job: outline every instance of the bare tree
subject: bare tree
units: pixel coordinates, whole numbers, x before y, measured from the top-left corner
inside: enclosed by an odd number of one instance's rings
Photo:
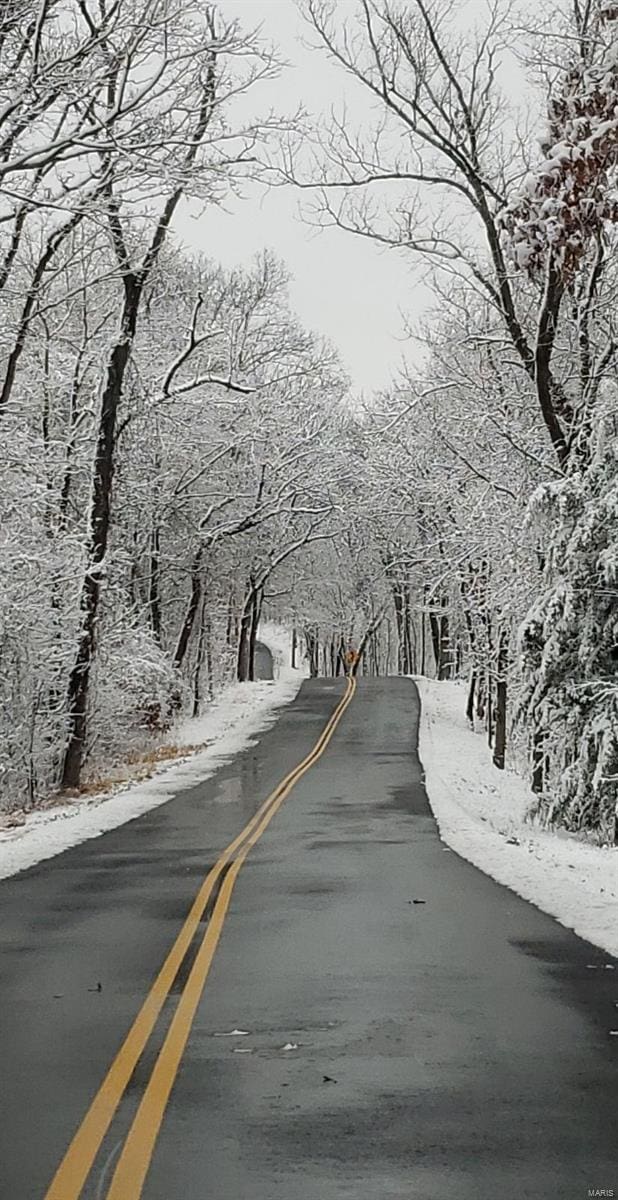
[[[554,363],[557,324],[567,284],[552,253],[545,260],[543,278],[532,281],[533,294],[517,275],[503,238],[511,193],[531,163],[532,154],[524,151],[525,138],[504,120],[505,102],[499,86],[501,60],[512,44],[522,40],[510,16],[511,6],[496,0],[489,6],[485,26],[476,34],[463,31],[463,7],[422,0],[404,5],[391,0],[360,0],[342,10],[330,0],[304,0],[303,11],[320,45],[377,102],[378,112],[370,128],[355,129],[347,111],[323,135],[307,129],[303,135],[314,151],[304,155],[293,137],[283,147],[278,167],[279,178],[319,192],[313,215],[320,221],[420,255],[455,277],[461,277],[491,304],[527,378],[535,390],[545,426],[560,466],[565,468],[576,431],[576,409],[564,360]],[[600,272],[599,255],[578,258],[581,280],[576,300],[585,348],[587,323]],[[603,14],[611,26],[609,10],[597,4],[585,6],[589,26],[580,33],[587,50],[596,47]],[[601,133],[602,116],[598,102],[599,136],[590,157],[593,176],[606,169],[612,136]],[[588,379],[602,377],[614,348],[611,342],[584,366]],[[553,106],[554,126],[560,111],[559,100]]]
[[[109,538],[117,420],[145,288],[159,258],[179,203],[188,190],[211,195],[218,193],[225,170],[228,175],[244,162],[258,134],[256,128],[241,128],[232,136],[223,123],[223,106],[232,93],[247,84],[227,81],[224,69],[226,56],[237,53],[242,45],[245,56],[265,60],[257,44],[240,39],[235,26],[220,27],[214,8],[209,5],[201,18],[188,8],[181,14],[176,7],[163,2],[158,6],[159,20],[149,25],[153,37],[150,121],[162,129],[157,141],[146,150],[144,112],[135,131],[136,176],[131,180],[115,178],[113,153],[106,148],[99,152],[105,180],[105,216],[122,286],[122,302],[117,341],[111,349],[103,385],[93,474],[86,570],[81,593],[82,622],[77,653],[68,686],[69,727],[62,776],[65,787],[78,785],[86,740],[88,691],[95,644],[102,575]],[[157,215],[142,217],[145,227],[137,239],[125,213],[133,198],[132,189],[142,189],[164,178],[173,180]],[[144,47],[140,45],[140,53],[123,64],[114,59],[107,81],[106,111],[113,112],[122,96],[128,93],[133,72],[137,88]],[[161,114],[156,103],[163,90],[167,110]]]

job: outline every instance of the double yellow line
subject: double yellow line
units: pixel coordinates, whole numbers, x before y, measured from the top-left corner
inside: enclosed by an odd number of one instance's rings
[[[183,926],[133,1024],[66,1153],[45,1196],[45,1200],[78,1200],[96,1157],[137,1064],[149,1040],[179,970],[188,952],[211,897],[218,891],[211,916],[171,1023],[118,1160],[106,1200],[139,1200],[164,1114],[221,933],[235,883],[245,859],[295,785],[323,754],[356,690],[356,679],[349,677],[344,695],[309,755],[288,774],[268,797],[238,836],[224,851],[202,883]]]

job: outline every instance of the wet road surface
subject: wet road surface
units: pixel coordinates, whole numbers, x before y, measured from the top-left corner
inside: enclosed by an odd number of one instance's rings
[[[242,869],[147,1178],[144,1200],[340,1200],[515,1200],[546,1195],[575,1200],[593,1189],[617,1189],[618,1040],[608,1033],[618,1026],[618,972],[616,963],[445,849],[439,838],[425,796],[416,749],[419,698],[410,680],[364,680],[323,757],[298,783]],[[343,691],[343,681],[308,681],[273,729],[214,777],[151,813],[0,884],[0,1197],[5,1200],[40,1200],[187,913],[203,875],[280,779],[310,751]],[[105,1198],[111,1171],[188,973],[183,968],[83,1191],[88,1200]],[[243,1029],[248,1036],[218,1036]]]

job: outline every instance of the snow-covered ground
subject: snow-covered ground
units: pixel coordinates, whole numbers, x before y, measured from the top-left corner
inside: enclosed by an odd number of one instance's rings
[[[597,847],[565,833],[544,831],[525,819],[535,799],[524,780],[513,771],[498,771],[493,767],[484,736],[470,731],[465,716],[465,689],[459,684],[417,678],[422,704],[419,753],[425,772],[428,795],[444,841],[466,859],[585,938],[613,955],[618,957],[618,849]]]
[[[28,815],[24,823],[13,828],[0,829],[0,879],[12,875],[71,846],[98,836],[166,802],[179,792],[205,779],[237,753],[251,744],[256,735],[273,724],[280,707],[293,699],[306,672],[290,668],[290,635],[284,628],[268,623],[260,629],[260,639],[272,650],[275,681],[230,685],[196,720],[185,720],[169,733],[169,739],[175,746],[205,746],[189,756],[172,759],[154,769],[152,776],[143,782],[121,784],[110,792],[77,799]]]
[[[525,820],[534,798],[524,780],[513,771],[498,772],[492,765],[483,736],[469,730],[464,714],[465,695],[461,685],[417,679],[422,701],[420,755],[425,770],[428,794],[444,841],[465,858],[599,947],[618,957],[618,849],[603,849],[566,834],[545,831]],[[199,719],[182,721],[168,736],[175,745],[205,748],[155,767],[149,780],[120,785],[110,792],[81,798],[27,816],[24,825],[0,830],[0,878],[7,877],[65,849],[114,828],[171,799],[175,794],[205,779],[275,722],[279,708],[294,698],[306,672],[289,667],[289,633],[284,628],[268,624],[260,629],[260,639],[272,650],[275,666],[275,682],[230,685]]]

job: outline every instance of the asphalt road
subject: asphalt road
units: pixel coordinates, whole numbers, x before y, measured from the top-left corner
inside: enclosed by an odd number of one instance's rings
[[[254,671],[256,680],[273,680],[274,675],[273,668],[273,658],[272,653],[269,648],[265,644],[258,641],[255,647],[255,654]]]
[[[305,774],[252,851],[240,874],[146,1181],[144,1200],[478,1200],[550,1197],[579,1200],[595,1189],[618,1189],[618,1042],[608,1031],[618,1027],[618,964],[445,849],[428,808],[417,751],[418,696],[410,680],[363,680],[322,758]],[[310,751],[343,691],[343,681],[311,681],[260,742],[211,779],[140,819],[0,884],[0,1200],[40,1200],[181,925],[205,873],[282,777]],[[82,1192],[88,1200],[101,1200],[188,974],[183,967]]]

